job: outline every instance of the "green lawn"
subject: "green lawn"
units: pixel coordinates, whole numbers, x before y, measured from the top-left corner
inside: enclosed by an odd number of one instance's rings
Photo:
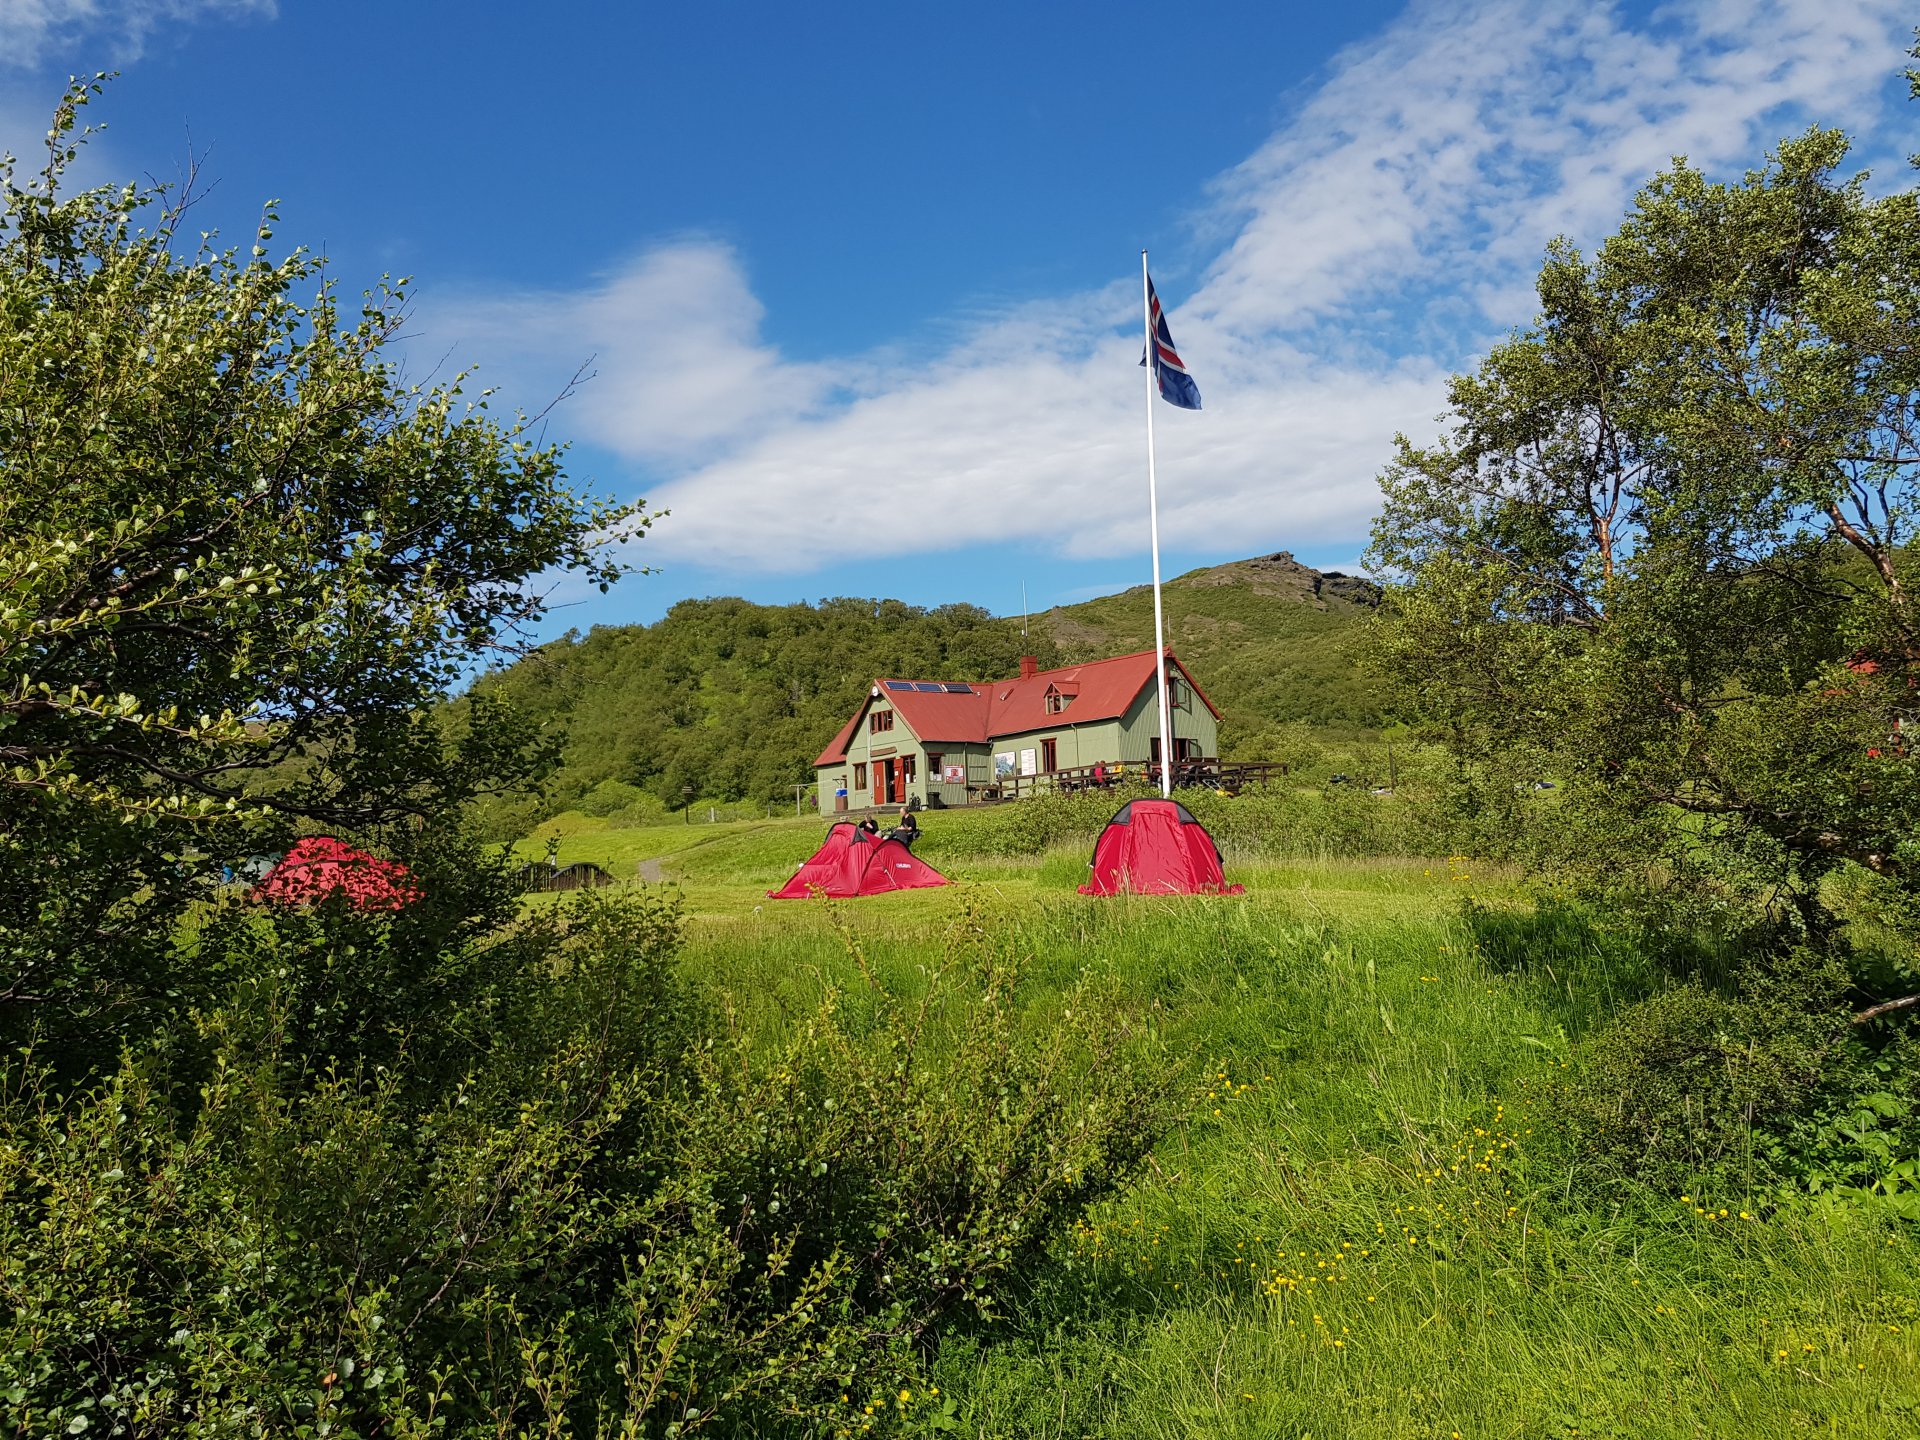
[[[560,860],[595,859],[622,875],[653,858],[688,897],[688,971],[731,996],[748,1025],[769,1039],[812,1007],[824,983],[859,985],[838,914],[881,984],[911,991],[957,921],[993,928],[1027,960],[1024,994],[1032,1024],[1043,1024],[1084,970],[1106,971],[1187,1061],[1186,1118],[1135,1184],[1057,1244],[1003,1320],[948,1342],[933,1362],[938,1394],[915,1397],[906,1412],[980,1437],[1162,1437],[1901,1436],[1920,1433],[1920,1268],[1911,1231],[1855,1213],[1773,1209],[1739,1194],[1655,1194],[1589,1184],[1555,1127],[1554,1090],[1571,1045],[1616,1002],[1619,979],[1568,937],[1542,933],[1520,969],[1497,969],[1477,941],[1465,896],[1524,927],[1529,907],[1511,877],[1465,861],[1227,858],[1246,897],[1095,901],[1074,894],[1091,841],[1022,860],[966,856],[969,815],[929,816],[952,887],[838,903],[765,901],[824,833],[816,820],[614,830],[562,816]]]

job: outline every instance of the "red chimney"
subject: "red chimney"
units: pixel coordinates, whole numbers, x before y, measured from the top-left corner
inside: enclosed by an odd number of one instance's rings
[[[1033,678],[1037,673],[1037,658],[1031,655],[1023,655],[1020,659],[1020,678],[1024,680]]]

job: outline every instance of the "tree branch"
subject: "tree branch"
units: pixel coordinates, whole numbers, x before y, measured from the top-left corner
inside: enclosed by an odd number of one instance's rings
[[[1850,1023],[1855,1026],[1864,1024],[1888,1014],[1920,1006],[1920,993],[1915,993],[1877,1004],[1855,1014],[1851,1018]]]

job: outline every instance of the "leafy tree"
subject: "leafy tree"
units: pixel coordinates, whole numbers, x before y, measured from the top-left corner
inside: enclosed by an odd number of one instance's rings
[[[1431,447],[1400,440],[1374,536],[1374,562],[1400,575],[1378,643],[1407,708],[1450,739],[1469,790],[1495,823],[1594,884],[1681,900],[1689,923],[1735,928],[1757,922],[1781,943],[1833,944],[1843,921],[1832,880],[1844,872],[1869,888],[1878,917],[1920,915],[1920,606],[1914,529],[1920,514],[1920,206],[1912,189],[1877,195],[1841,172],[1849,147],[1839,134],[1817,130],[1787,142],[1739,183],[1715,183],[1682,161],[1644,188],[1622,227],[1590,260],[1564,240],[1553,244],[1539,278],[1540,316],[1451,386],[1452,433]],[[1915,1004],[1910,945],[1853,970],[1856,1000]],[[1564,782],[1553,803],[1525,798],[1540,775]]]
[[[482,708],[452,744],[420,711],[487,648],[509,643],[544,610],[535,576],[572,569],[605,586],[622,568],[598,542],[646,528],[637,511],[582,498],[567,486],[559,455],[449,387],[410,385],[385,354],[406,313],[401,287],[344,302],[321,261],[301,250],[272,261],[270,206],[249,249],[219,249],[183,229],[192,196],[129,186],[67,193],[62,182],[86,134],[76,126],[98,83],[73,87],[54,121],[44,168],[29,176],[0,159],[0,834],[0,1035],[124,1013],[182,983],[159,936],[229,868],[303,824],[384,828],[444,814],[477,787],[512,781],[528,736]]]

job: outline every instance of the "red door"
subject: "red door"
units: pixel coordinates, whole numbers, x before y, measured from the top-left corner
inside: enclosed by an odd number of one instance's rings
[[[906,795],[906,757],[897,757],[893,763],[893,781],[889,798],[891,803],[903,803]]]
[[[872,764],[872,799],[875,806],[886,804],[887,781],[890,774],[890,766],[886,760],[874,760]]]

